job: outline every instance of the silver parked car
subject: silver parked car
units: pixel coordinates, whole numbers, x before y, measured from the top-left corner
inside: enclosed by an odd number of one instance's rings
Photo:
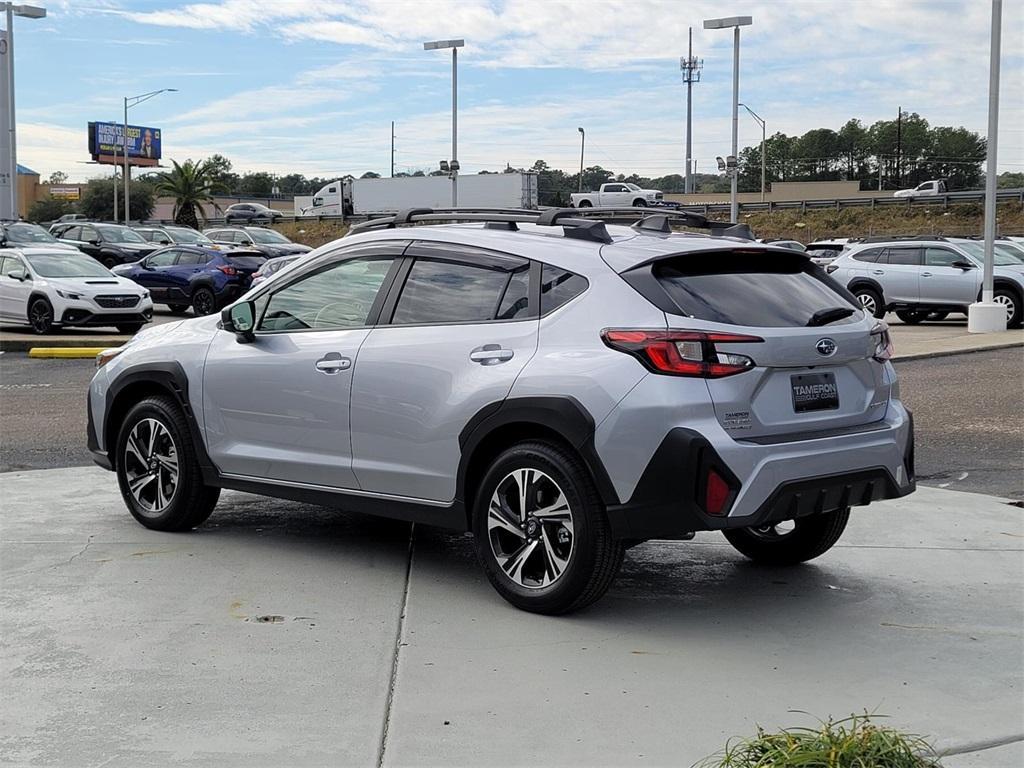
[[[908,494],[915,490],[912,417],[899,399],[888,331],[804,254],[744,239],[745,228],[712,223],[695,214],[630,210],[634,225],[611,224],[575,210],[442,212],[419,209],[359,225],[213,316],[164,324],[103,355],[88,394],[88,441],[96,463],[115,472],[128,510],[145,527],[167,531],[191,530],[211,514],[224,487],[473,532],[487,578],[506,600],[526,610],[557,615],[595,602],[609,587],[629,546],[653,538],[689,539],[696,530],[720,530],[736,549],[758,562],[791,565],[823,555],[843,533],[851,507]],[[669,232],[669,219],[712,229],[712,236]]]
[[[828,272],[854,294],[865,310],[880,318],[888,311],[894,311],[902,321],[913,324],[928,319],[942,319],[950,312],[966,312],[969,305],[980,299],[982,284],[983,243],[977,240],[939,237],[921,237],[887,240],[878,239],[852,246],[827,267]],[[994,255],[994,301],[1006,307],[1008,328],[1021,327],[1024,290],[1024,264],[1011,244],[996,243]]]

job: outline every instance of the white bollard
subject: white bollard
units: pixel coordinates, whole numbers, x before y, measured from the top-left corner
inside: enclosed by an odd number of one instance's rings
[[[985,333],[1005,331],[1007,322],[1006,309],[1003,305],[992,302],[976,302],[968,306],[968,333]]]

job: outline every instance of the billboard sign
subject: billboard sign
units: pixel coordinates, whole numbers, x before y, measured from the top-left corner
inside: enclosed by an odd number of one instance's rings
[[[161,156],[161,129],[128,124],[127,129],[127,149],[130,163],[142,165],[157,164]],[[107,158],[116,156],[123,158],[125,142],[124,138],[125,126],[119,123],[105,122],[90,122],[89,127],[89,151],[94,159]]]
[[[80,188],[76,186],[50,186],[49,191],[51,198],[75,201],[80,200]]]

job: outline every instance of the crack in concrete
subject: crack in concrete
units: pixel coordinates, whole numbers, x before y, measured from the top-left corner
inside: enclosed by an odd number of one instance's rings
[[[969,754],[1010,745],[1020,742],[1024,742],[1024,733],[1012,735],[956,745],[940,750],[940,753],[942,757]]]
[[[397,683],[400,650],[403,644],[407,611],[410,589],[411,573],[414,549],[415,523],[410,529],[404,589],[396,635],[389,686],[385,705],[381,736],[378,751],[377,768],[382,768],[384,763],[395,691]]]
[[[84,547],[78,552],[69,558],[64,564],[65,565],[69,564],[79,557],[84,554],[91,545],[93,537],[94,536],[90,535]]]

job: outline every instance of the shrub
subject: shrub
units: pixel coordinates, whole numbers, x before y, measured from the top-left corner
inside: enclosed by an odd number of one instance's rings
[[[36,201],[29,209],[27,215],[27,219],[31,222],[39,223],[53,221],[66,214],[73,212],[74,208],[68,200],[48,198]]]

